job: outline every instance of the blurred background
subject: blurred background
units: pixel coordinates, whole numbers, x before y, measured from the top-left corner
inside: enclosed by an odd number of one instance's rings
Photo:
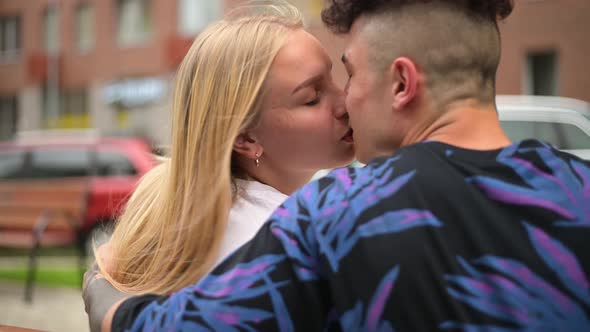
[[[117,214],[139,177],[155,164],[152,152],[169,143],[169,113],[176,69],[198,32],[241,2],[234,0],[0,0],[0,323],[53,331],[86,331],[87,327],[79,290],[79,257],[88,253],[89,239],[100,236]],[[590,60],[590,0],[517,0],[513,14],[500,25],[503,41],[502,59],[497,78],[497,93],[504,95],[528,95],[500,97],[498,103],[505,128],[514,139],[533,136],[544,139],[561,148],[573,151],[585,158],[590,158],[590,72],[587,65]],[[310,31],[318,37],[333,58],[335,80],[343,86],[346,76],[340,59],[346,40],[330,34],[320,23],[321,0],[291,0],[304,13]],[[80,221],[81,226],[68,229],[66,217],[59,217],[43,229],[32,297],[24,301],[29,258],[35,239],[31,232],[39,223],[39,216],[49,206],[61,206],[69,201],[68,211]],[[28,197],[26,207],[22,197]]]
[[[0,138],[11,138],[17,131],[53,128],[96,128],[106,133],[113,132],[141,135],[161,144],[168,142],[168,113],[172,93],[174,72],[194,38],[203,27],[237,4],[236,0],[0,0]],[[590,2],[586,0],[518,0],[513,14],[501,26],[503,41],[502,63],[498,75],[498,94],[560,95],[590,101],[590,76],[586,69],[590,53],[589,32]],[[344,83],[345,76],[342,66],[338,65],[344,42],[327,33],[320,21],[321,0],[292,0],[306,15],[310,30],[323,42],[335,61],[335,79]]]

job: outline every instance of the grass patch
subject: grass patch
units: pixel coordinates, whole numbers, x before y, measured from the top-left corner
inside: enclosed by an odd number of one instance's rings
[[[81,284],[80,273],[77,267],[50,268],[48,267],[38,267],[36,273],[35,280],[35,284],[51,286],[62,286],[66,287],[79,288]],[[5,267],[0,269],[0,280],[20,281],[25,282],[27,277],[27,267],[19,267],[11,268]]]

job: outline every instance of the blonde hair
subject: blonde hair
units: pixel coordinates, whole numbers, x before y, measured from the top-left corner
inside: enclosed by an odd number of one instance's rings
[[[232,149],[237,136],[255,124],[264,92],[264,82],[274,58],[292,31],[303,27],[301,15],[295,7],[285,3],[278,5],[250,6],[247,15],[241,13],[212,24],[199,34],[185,57],[178,71],[173,107],[171,148],[169,157],[144,176],[128,203],[116,226],[110,242],[112,259],[106,265],[96,257],[105,277],[119,289],[127,292],[164,294],[176,291],[197,281],[209,271],[217,258],[232,201],[232,180],[236,175],[236,165],[232,163]]]

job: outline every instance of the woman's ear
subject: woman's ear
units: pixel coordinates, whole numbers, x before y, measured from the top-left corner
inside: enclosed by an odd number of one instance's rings
[[[241,133],[243,134],[239,134],[234,143],[233,147],[233,151],[247,158],[255,160],[259,158],[263,153],[263,148],[261,144],[254,138],[250,134],[246,133]]]

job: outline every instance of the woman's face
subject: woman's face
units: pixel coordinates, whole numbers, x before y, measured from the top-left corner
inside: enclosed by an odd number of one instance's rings
[[[273,61],[265,85],[267,93],[265,97],[258,125],[251,131],[264,150],[259,162],[268,166],[291,172],[314,172],[320,169],[344,166],[352,161],[354,154],[352,137],[344,104],[344,93],[334,83],[331,75],[332,63],[327,53],[315,37],[300,28],[292,33]]]

